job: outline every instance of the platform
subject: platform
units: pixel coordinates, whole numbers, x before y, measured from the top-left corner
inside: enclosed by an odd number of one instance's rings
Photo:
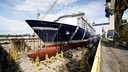
[[[113,42],[106,40],[102,39],[101,48],[102,46],[101,50],[102,48],[101,53],[101,72],[127,72],[128,70],[128,49],[120,46],[115,45]]]

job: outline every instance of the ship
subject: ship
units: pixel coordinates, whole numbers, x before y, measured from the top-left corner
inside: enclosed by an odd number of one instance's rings
[[[44,43],[45,45],[45,43],[49,44],[53,44],[51,45],[46,45],[46,47],[32,52],[27,55],[31,58],[36,58],[38,55],[40,58],[44,58],[47,53],[50,56],[55,55],[56,52],[62,50],[66,50],[70,48],[71,48],[76,45],[84,42],[87,41],[95,35],[95,30],[87,20],[84,16],[86,15],[82,12],[78,12],[80,13],[74,13],[61,16],[57,19],[52,22],[48,21],[36,20],[26,20],[26,21],[28,24],[34,31]],[[66,43],[69,46],[65,46]],[[63,49],[60,49],[61,48]]]

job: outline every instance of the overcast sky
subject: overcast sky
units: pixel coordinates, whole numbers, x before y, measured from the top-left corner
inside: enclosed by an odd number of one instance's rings
[[[55,0],[0,0],[0,30],[0,34],[18,34],[31,33],[32,35],[33,31],[32,30],[25,21],[25,20],[30,19],[36,19],[37,9],[41,15],[41,17],[43,16],[44,12],[46,12],[51,5]],[[105,0],[58,0],[57,4],[54,6],[48,14],[43,20],[52,21],[56,19],[60,16],[62,15],[71,13],[79,11],[84,12],[86,16],[88,21],[91,23],[93,22],[98,23],[105,22],[109,22],[107,18],[105,17],[105,13],[104,8]]]

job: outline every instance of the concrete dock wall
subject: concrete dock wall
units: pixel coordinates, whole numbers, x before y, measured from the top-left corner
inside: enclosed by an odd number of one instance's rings
[[[100,40],[98,45],[96,53],[93,64],[91,71],[92,72],[100,72],[100,68],[101,60],[101,40]]]

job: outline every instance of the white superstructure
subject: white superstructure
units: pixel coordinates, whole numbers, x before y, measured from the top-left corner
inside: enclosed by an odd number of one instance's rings
[[[73,13],[68,15],[64,15],[60,17],[56,20],[54,21],[60,23],[68,24],[76,26],[78,25],[79,27],[78,23],[78,19],[84,16],[85,16],[83,12],[79,12],[77,13]]]
[[[64,15],[60,17],[56,20],[54,22],[60,23],[69,24],[74,26],[78,26],[92,33],[93,35],[95,32],[94,28],[90,25],[84,17],[86,15],[82,12],[78,12],[80,13],[75,13],[68,15]]]

